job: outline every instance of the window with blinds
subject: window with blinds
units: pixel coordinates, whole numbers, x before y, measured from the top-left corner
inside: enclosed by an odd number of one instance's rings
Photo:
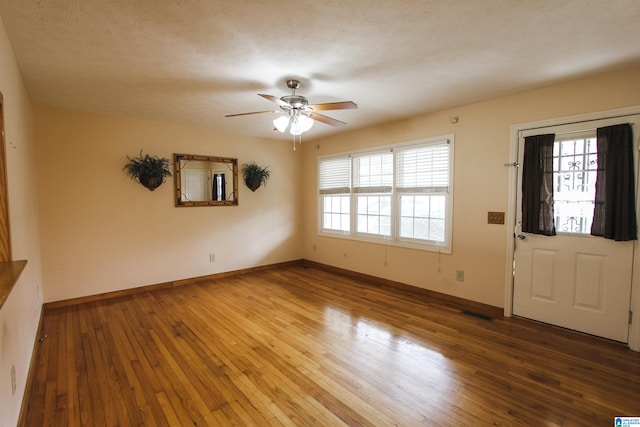
[[[337,233],[353,239],[373,241],[379,239],[388,244],[434,250],[449,253],[451,248],[453,135],[406,144],[400,144],[382,149],[343,154],[319,159],[320,234],[331,235]]]
[[[444,242],[446,237],[446,201],[449,190],[450,175],[449,170],[449,145],[446,141],[399,149],[396,154],[396,186],[399,210],[399,238],[404,239]]]
[[[339,157],[322,159],[319,164],[319,185],[322,229],[326,231],[346,233],[350,231],[350,210],[351,174],[351,160],[349,155]]]
[[[355,194],[356,212],[356,233],[386,236],[391,236],[391,198],[393,182],[393,153],[390,149],[383,152],[363,153],[353,156],[353,190]]]

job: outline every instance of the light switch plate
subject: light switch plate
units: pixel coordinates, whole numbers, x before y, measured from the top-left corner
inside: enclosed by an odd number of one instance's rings
[[[488,224],[504,224],[505,222],[505,213],[503,212],[488,212]]]

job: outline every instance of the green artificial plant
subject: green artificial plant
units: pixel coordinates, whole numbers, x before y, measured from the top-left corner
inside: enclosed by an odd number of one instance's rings
[[[254,162],[248,164],[244,164],[242,167],[243,178],[246,185],[253,193],[261,186],[265,185],[270,176],[270,172],[268,167],[262,167]]]
[[[165,178],[171,176],[170,163],[169,159],[156,156],[152,156],[148,154],[143,155],[141,149],[139,157],[131,157],[127,156],[128,161],[123,168],[130,177],[135,181],[140,183],[151,191],[155,189],[165,182]]]

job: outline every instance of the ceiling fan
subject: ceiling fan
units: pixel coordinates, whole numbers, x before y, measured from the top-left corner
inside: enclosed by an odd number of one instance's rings
[[[336,127],[346,126],[345,122],[318,113],[317,111],[349,109],[358,109],[357,105],[351,101],[347,101],[317,104],[310,105],[306,97],[294,93],[300,86],[300,82],[294,79],[286,80],[287,87],[292,90],[292,94],[278,98],[274,96],[265,94],[257,94],[260,96],[277,104],[281,110],[270,110],[226,115],[225,117],[232,117],[257,114],[270,113],[275,113],[282,114],[272,121],[276,129],[283,133],[289,128],[289,132],[294,136],[294,142],[296,137],[309,130],[313,125],[314,121],[318,121]]]

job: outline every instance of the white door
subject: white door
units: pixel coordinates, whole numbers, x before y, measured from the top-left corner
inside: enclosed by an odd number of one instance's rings
[[[210,173],[208,170],[200,169],[185,169],[186,173],[185,192],[185,200],[192,201],[204,201],[211,200],[211,194],[212,190],[210,182]]]
[[[628,121],[630,120],[571,125],[527,131],[529,135],[549,133],[556,133],[554,156],[554,212],[557,236],[545,236],[521,232],[519,225],[522,217],[521,206],[521,185],[518,186],[514,262],[513,314],[524,317],[626,343],[628,340],[634,242],[618,242],[589,235],[593,209],[591,190],[586,188],[594,181],[595,172],[589,172],[589,163],[594,158],[587,151],[595,152],[595,128]],[[519,164],[523,164],[524,133],[519,142]],[[522,167],[517,181],[522,183]],[[637,124],[633,130],[637,134]]]

